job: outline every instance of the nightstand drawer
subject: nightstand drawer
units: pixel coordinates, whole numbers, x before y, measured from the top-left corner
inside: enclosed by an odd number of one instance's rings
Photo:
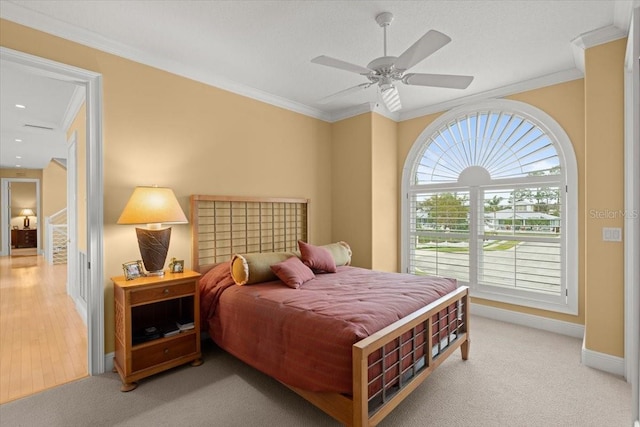
[[[197,351],[196,342],[197,337],[195,333],[185,333],[184,337],[178,337],[171,340],[162,342],[141,348],[132,350],[132,371],[138,371],[164,363],[185,356],[195,353]]]
[[[147,288],[131,292],[130,297],[130,304],[133,305],[144,304],[155,301],[166,299],[192,295],[195,293],[195,286],[193,281],[189,281],[189,283],[169,284],[152,288]]]

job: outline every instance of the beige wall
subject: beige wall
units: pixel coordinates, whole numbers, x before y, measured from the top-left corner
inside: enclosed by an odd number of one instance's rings
[[[397,123],[377,114],[372,114],[372,138],[371,142],[372,162],[371,174],[372,208],[372,268],[377,270],[397,272],[399,268],[399,237],[398,220],[400,201],[399,196],[399,181],[401,173],[397,166]]]
[[[352,265],[367,268],[372,268],[372,198],[371,185],[372,163],[372,141],[371,113],[366,113],[332,124],[332,156],[331,160],[332,204],[332,240],[344,240],[350,244],[353,252]]]
[[[602,237],[602,227],[624,227],[624,218],[621,213],[624,209],[624,144],[623,115],[624,96],[623,67],[626,44],[624,39],[587,49],[585,57],[585,163],[586,171],[584,184],[585,190],[585,260],[584,264],[586,287],[585,347],[593,351],[624,357],[624,255],[622,242],[603,242]]]
[[[29,228],[34,229],[39,227],[40,219],[37,215],[37,195],[36,182],[12,182],[10,186],[11,188],[11,199],[8,204],[11,206],[10,221],[10,227],[18,226],[19,228],[23,228],[25,217],[20,213],[24,209],[31,209],[34,215],[29,215]]]
[[[44,218],[50,216],[61,210],[66,208],[67,200],[67,187],[66,183],[67,173],[65,168],[57,162],[51,161],[42,172],[42,197],[43,201],[42,208],[42,214]]]
[[[48,217],[56,213],[61,210],[66,208],[67,200],[67,186],[66,182],[67,174],[66,169],[57,162],[52,161],[42,170],[42,213],[43,219]],[[44,248],[47,237],[48,231],[44,221],[41,227],[41,240],[43,243]]]
[[[101,73],[103,77],[104,238],[105,352],[113,352],[113,292],[109,277],[122,274],[121,263],[140,258],[133,226],[116,226],[117,219],[134,187],[138,185],[155,184],[172,187],[187,214],[189,194],[305,197],[311,199],[309,239],[319,244],[331,242],[331,236],[331,127],[328,123],[272,106],[64,40],[3,20],[0,25],[0,43],[6,47]],[[190,265],[190,230],[188,225],[175,225],[168,256],[184,259]]]
[[[350,244],[353,252],[352,265],[386,271],[398,271],[398,180],[396,139],[397,125],[394,121],[373,113],[365,113],[332,124],[332,156],[331,160],[332,198],[332,240],[344,240]]]

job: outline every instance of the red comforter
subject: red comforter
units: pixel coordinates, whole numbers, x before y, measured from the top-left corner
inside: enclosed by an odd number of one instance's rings
[[[289,385],[312,391],[324,391],[350,394],[352,390],[351,345],[454,290],[457,286],[455,279],[416,276],[407,274],[380,272],[348,266],[338,267],[338,272],[333,274],[317,274],[316,278],[305,283],[298,289],[289,288],[279,281],[241,286],[235,285],[229,273],[229,265],[225,263],[212,268],[200,281],[202,326],[207,327],[211,338],[222,348],[261,371]]]

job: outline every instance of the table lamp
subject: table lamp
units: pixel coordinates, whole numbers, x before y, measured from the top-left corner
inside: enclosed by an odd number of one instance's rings
[[[140,186],[135,188],[117,222],[119,224],[147,224],[146,228],[136,228],[138,243],[143,263],[148,275],[155,276],[164,276],[163,271],[170,241],[171,227],[163,227],[162,223],[179,224],[188,223],[187,219],[172,190],[168,188],[153,186]]]
[[[20,211],[19,215],[25,217],[23,223],[24,229],[29,229],[30,227],[30,221],[29,216],[33,216],[35,215],[32,209],[26,208]]]

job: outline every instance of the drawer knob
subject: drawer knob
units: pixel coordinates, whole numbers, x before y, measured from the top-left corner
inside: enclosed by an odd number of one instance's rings
[[[167,348],[164,349],[164,354],[167,355],[169,354],[169,349]]]
[[[167,288],[166,287],[163,291],[164,294],[169,294],[169,289]]]

